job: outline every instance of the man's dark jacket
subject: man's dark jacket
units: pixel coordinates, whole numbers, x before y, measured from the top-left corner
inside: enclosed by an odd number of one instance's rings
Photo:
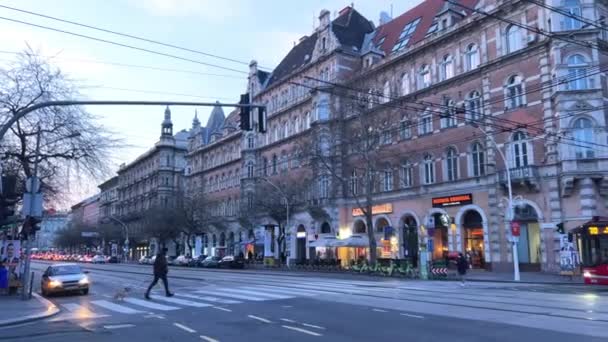
[[[160,275],[158,276],[166,275],[168,272],[168,266],[167,261],[165,255],[159,253],[156,257],[154,264],[154,275]]]

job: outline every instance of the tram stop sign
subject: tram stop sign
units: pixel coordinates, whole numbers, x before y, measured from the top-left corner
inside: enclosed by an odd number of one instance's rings
[[[512,221],[511,224],[511,233],[513,237],[519,237],[520,235],[520,226],[519,222],[515,221]]]

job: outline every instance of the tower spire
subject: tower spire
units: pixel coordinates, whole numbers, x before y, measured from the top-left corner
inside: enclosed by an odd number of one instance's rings
[[[171,119],[171,112],[169,108],[169,106],[167,106],[164,113],[164,119],[161,125],[161,136],[171,136],[173,135],[172,131],[173,125]]]

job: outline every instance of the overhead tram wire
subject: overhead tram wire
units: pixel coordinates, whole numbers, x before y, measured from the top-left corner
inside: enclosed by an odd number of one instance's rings
[[[74,36],[88,39],[113,45],[162,56],[206,66],[249,75],[248,72],[218,65],[204,62],[184,57],[171,54],[148,49],[134,46],[104,39],[68,31],[24,21],[4,17],[0,16],[0,20],[3,20],[21,24],[49,30]]]
[[[203,51],[184,47],[173,44],[129,34],[107,29],[102,28],[69,20],[64,19],[35,12],[21,9],[4,5],[0,5],[0,8],[4,8],[10,10],[57,21],[90,29],[112,34],[137,40],[162,46],[176,49],[214,58],[244,65],[249,66],[248,62],[243,61],[210,53]],[[259,67],[265,69],[265,68]]]

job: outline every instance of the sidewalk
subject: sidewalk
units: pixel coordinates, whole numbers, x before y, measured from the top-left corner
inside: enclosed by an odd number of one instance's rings
[[[544,284],[563,285],[580,285],[584,284],[582,277],[580,275],[571,277],[554,274],[538,272],[520,272],[520,282],[515,282],[513,279],[513,273],[505,272],[491,272],[476,270],[471,270],[466,274],[467,281],[489,282],[522,283]]]
[[[33,298],[29,300],[23,301],[20,295],[4,296],[0,296],[0,306],[3,310],[0,310],[0,327],[14,325],[42,319],[50,317],[60,312],[60,310],[51,302],[37,294],[33,293]]]

